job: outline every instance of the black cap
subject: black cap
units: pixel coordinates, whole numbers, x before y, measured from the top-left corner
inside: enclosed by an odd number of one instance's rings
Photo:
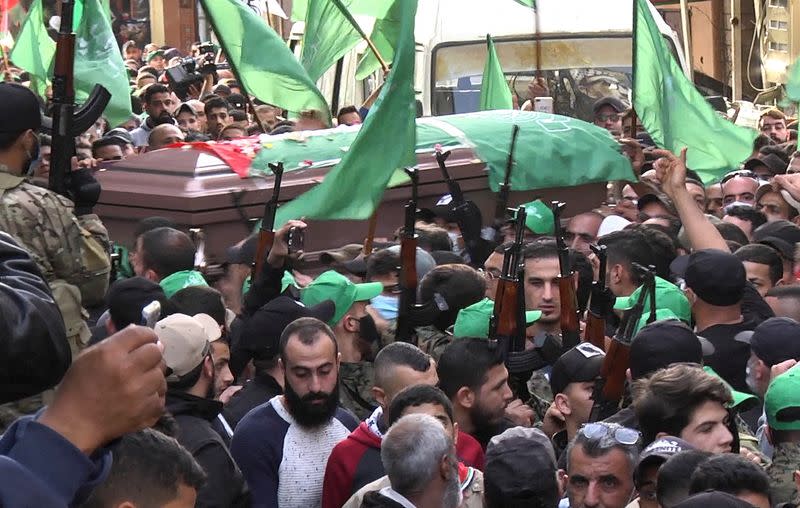
[[[788,165],[780,157],[773,153],[770,153],[765,155],[761,155],[748,159],[745,163],[743,167],[748,170],[753,170],[757,167],[764,166],[769,170],[772,175],[782,174],[786,172]]]
[[[263,306],[244,322],[242,329],[238,347],[250,353],[254,358],[273,359],[278,353],[279,340],[283,331],[290,323],[299,318],[306,317],[313,317],[325,322],[330,321],[334,315],[335,307],[333,301],[326,300],[312,307],[307,307],[298,301],[286,296],[279,296]]]
[[[790,359],[800,360],[800,323],[788,317],[773,317],[762,322],[752,331],[741,332],[735,336],[735,340],[750,344],[751,351],[769,367]]]
[[[643,469],[651,465],[657,464],[659,466],[665,462],[671,457],[683,451],[695,449],[689,443],[679,438],[672,436],[665,436],[658,439],[646,447],[641,453],[639,457],[639,461],[634,472],[634,478],[637,486],[642,477]]]
[[[702,363],[703,357],[712,355],[714,351],[713,345],[705,339],[700,338],[686,325],[678,319],[667,319],[653,322],[642,328],[636,335],[631,343],[629,368],[633,379],[640,379],[660,369],[665,368],[674,363]]]
[[[540,429],[520,427],[513,427],[492,438],[486,449],[484,476],[485,489],[493,498],[500,499],[511,498],[517,500],[522,496],[534,496],[539,493],[531,491],[531,485],[541,485],[541,478],[546,474],[554,478],[558,467],[552,443]]]
[[[107,139],[113,139],[120,142],[124,144],[133,144],[133,139],[129,131],[123,128],[114,128],[107,132],[103,137]]]
[[[728,493],[717,491],[708,491],[695,494],[676,504],[673,508],[753,508],[753,505]]]
[[[717,306],[729,306],[737,304],[741,301],[747,280],[743,263],[731,253],[713,249],[707,249],[693,252],[688,258],[683,277],[687,285],[700,299],[709,304]]]
[[[19,84],[4,82],[0,82],[0,117],[4,120],[0,125],[0,132],[5,133],[23,132],[29,129],[38,130],[42,125],[42,116],[39,102],[35,94],[29,89]]]
[[[115,326],[119,330],[131,324],[142,325],[142,309],[153,301],[159,301],[162,307],[161,315],[165,317],[168,313],[166,296],[160,285],[143,277],[134,277],[113,282],[107,293],[106,298],[110,316]]]
[[[664,206],[668,210],[671,215],[676,216],[678,215],[676,210],[671,200],[667,196],[662,194],[649,193],[640,197],[637,201],[637,209],[640,211],[648,204],[655,202],[657,202]]]
[[[617,113],[620,113],[629,110],[628,106],[624,102],[617,98],[612,96],[608,96],[599,99],[594,103],[593,108],[593,113],[595,114],[604,106],[609,106],[613,108]]]
[[[600,374],[605,355],[603,351],[590,343],[582,343],[566,352],[553,364],[550,377],[550,383],[553,395],[560,393],[571,383],[578,382],[589,382],[595,380]]]
[[[795,244],[800,242],[800,227],[786,220],[779,220],[766,223],[756,229],[753,233],[752,243],[760,243],[768,245],[776,249],[784,259],[790,260],[794,259]]]

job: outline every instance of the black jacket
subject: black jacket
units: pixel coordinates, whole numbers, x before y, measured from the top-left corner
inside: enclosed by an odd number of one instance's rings
[[[62,317],[53,299],[47,282],[43,279],[39,270],[26,251],[18,246],[11,236],[0,231],[0,403],[15,401],[41,392],[54,386],[60,381],[71,362],[71,354]]]
[[[174,417],[178,425],[177,439],[193,456],[206,472],[207,478],[205,485],[198,491],[196,507],[237,508],[250,506],[250,495],[243,476],[220,436],[212,427],[211,423],[221,411],[222,406],[220,402],[195,396],[174,390],[169,390],[166,397],[166,408]]]
[[[249,411],[258,406],[265,403],[275,396],[283,393],[282,387],[278,383],[273,377],[267,374],[259,374],[258,372],[254,378],[246,383],[241,390],[234,394],[223,410],[223,416],[231,429],[235,430],[237,424]]]

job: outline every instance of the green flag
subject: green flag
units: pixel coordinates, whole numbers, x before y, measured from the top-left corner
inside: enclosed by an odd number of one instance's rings
[[[480,110],[513,109],[513,101],[510,89],[506,80],[491,37],[487,34],[486,40],[488,53],[483,73],[481,86],[480,103]]]
[[[378,99],[368,115],[355,140],[339,164],[326,175],[322,183],[278,209],[276,223],[283,224],[289,219],[303,217],[324,220],[351,219],[366,219],[375,211],[396,169],[415,164],[415,117],[414,72],[415,50],[414,29],[417,0],[402,0],[401,35],[394,67]]]
[[[295,115],[304,110],[318,110],[330,121],[330,110],[324,98],[308,75],[280,36],[272,29],[253,11],[240,1],[234,0],[201,0],[201,4],[226,55],[230,64],[237,72],[248,92],[264,102],[284,108]]]
[[[31,87],[40,97],[45,97],[49,73],[55,53],[56,43],[50,37],[44,24],[42,4],[42,0],[34,0],[14,46],[10,54],[11,61],[17,66],[29,72],[31,76]]]
[[[301,62],[312,81],[317,82],[322,75],[362,39],[354,25],[355,19],[345,14],[347,12],[346,1],[338,0],[310,0],[306,17],[302,51]]]
[[[83,0],[83,12],[76,34],[77,43],[75,49],[74,80],[77,103],[81,103],[85,101],[95,84],[100,84],[110,92],[112,97],[104,112],[105,116],[112,127],[127,121],[132,115],[131,107],[130,88],[127,72],[114,36],[111,30],[108,11],[103,7],[100,0]]]
[[[786,85],[786,93],[789,100],[796,103],[800,102],[800,58],[789,68],[788,79]]]
[[[536,0],[516,0],[516,2],[524,6],[536,9]]]
[[[403,4],[403,0],[395,0],[391,7],[384,18],[376,20],[370,38],[380,54],[387,64],[393,62],[395,50],[399,39],[400,31],[400,16],[402,12]],[[355,79],[362,80],[382,67],[380,63],[372,51],[367,51],[359,62],[356,72]]]
[[[704,182],[713,182],[726,173],[736,168],[751,155],[757,131],[736,126],[718,115],[683,73],[671,54],[649,10],[649,3],[645,0],[635,0],[636,23],[634,37],[634,68],[633,105],[640,120],[656,144],[677,154],[682,148],[687,147],[687,166],[699,173]]]

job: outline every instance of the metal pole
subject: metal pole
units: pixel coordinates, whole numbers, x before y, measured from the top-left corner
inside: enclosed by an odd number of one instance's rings
[[[688,0],[681,0],[680,3],[681,18],[683,42],[685,58],[689,72],[689,78],[693,83],[694,77],[692,55],[691,24],[689,17],[689,13]]]
[[[731,16],[731,79],[732,99],[735,101],[742,99],[742,73],[743,71],[741,63],[742,46],[741,23],[741,0],[730,0]]]

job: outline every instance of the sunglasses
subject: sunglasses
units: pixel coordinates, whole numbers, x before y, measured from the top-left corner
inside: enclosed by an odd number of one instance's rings
[[[611,427],[599,422],[586,424],[578,431],[588,439],[597,440],[609,435],[619,444],[624,445],[634,445],[638,443],[641,437],[639,432],[626,427]]]

